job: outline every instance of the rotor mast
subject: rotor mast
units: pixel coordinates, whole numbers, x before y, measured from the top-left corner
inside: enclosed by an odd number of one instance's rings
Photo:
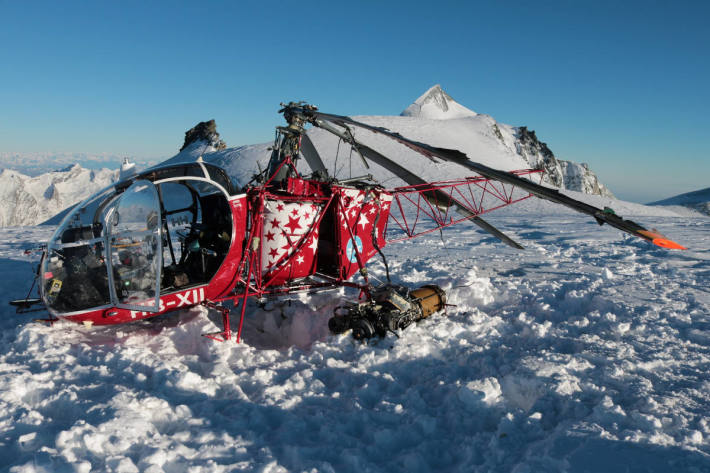
[[[305,131],[304,127],[308,120],[303,111],[316,111],[317,107],[301,102],[291,102],[287,104],[281,103],[282,109],[278,112],[283,114],[288,126],[276,126],[277,134],[266,174],[267,181],[280,188],[288,178],[297,175],[296,164],[301,148],[301,141]]]

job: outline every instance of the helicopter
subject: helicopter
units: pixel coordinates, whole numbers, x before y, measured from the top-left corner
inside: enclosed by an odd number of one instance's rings
[[[12,301],[19,313],[41,304],[50,314],[49,322],[62,319],[91,326],[128,323],[203,304],[222,313],[222,331],[204,335],[220,341],[233,339],[229,312],[239,309],[240,316],[235,341],[240,342],[248,298],[260,300],[306,291],[314,292],[346,286],[359,291],[359,298],[336,308],[328,326],[333,333],[351,331],[356,340],[384,336],[447,308],[445,291],[433,284],[413,289],[391,283],[387,261],[381,249],[388,245],[438,231],[467,220],[514,248],[524,248],[480,216],[531,197],[546,199],[588,215],[595,220],[668,249],[686,249],[681,245],[618,215],[610,208],[597,208],[542,185],[542,169],[525,169],[507,172],[476,162],[458,150],[439,148],[407,138],[398,133],[344,116],[320,112],[316,106],[292,101],[279,110],[288,125],[277,127],[269,162],[246,186],[232,180],[224,166],[205,161],[202,156],[189,162],[166,162],[121,180],[91,196],[66,215],[43,250],[36,276],[39,298]],[[407,185],[386,189],[370,175],[337,180],[328,171],[306,130],[307,124],[327,131],[351,147],[367,169],[372,162],[400,178]],[[453,163],[466,170],[469,176],[430,183],[401,164],[355,138],[354,128],[381,135],[411,149],[429,161]],[[367,262],[378,255],[383,260],[388,282],[375,286],[367,270]],[[311,173],[299,169],[299,160],[305,160]]]

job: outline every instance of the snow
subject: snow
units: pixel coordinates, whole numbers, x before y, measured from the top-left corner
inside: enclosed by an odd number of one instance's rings
[[[335,307],[357,296],[343,290],[271,300],[261,307],[249,302],[242,344],[215,342],[200,336],[220,329],[220,314],[198,307],[119,327],[88,327],[60,322],[51,327],[14,313],[10,305],[0,307],[0,472],[202,472],[253,471],[362,472],[432,471],[513,472],[710,472],[710,220],[661,207],[651,207],[565,190],[574,198],[630,216],[691,249],[681,252],[666,251],[549,202],[532,198],[484,217],[528,248],[517,252],[467,223],[444,230],[443,241],[435,234],[384,248],[394,282],[416,287],[433,282],[447,291],[450,308],[390,337],[361,344],[347,334],[332,336],[326,325]],[[358,117],[367,122],[437,146],[459,149],[486,165],[508,170],[529,167],[516,147],[515,129],[472,111],[460,117]],[[25,297],[38,259],[23,252],[48,239],[53,227],[0,227],[0,285],[7,300]],[[203,143],[193,143],[170,162],[203,160],[223,165],[238,185],[244,186],[269,159],[268,145],[254,145],[217,151]],[[355,129],[356,138],[403,163],[426,180],[462,177],[461,169],[431,161],[369,132]],[[366,170],[357,158],[348,161],[350,150],[317,129],[311,135],[327,165],[341,178],[371,173],[389,188],[401,184],[376,166]],[[375,258],[367,267],[372,278],[385,280],[384,264]]]
[[[405,116],[357,116],[352,118],[373,125],[395,131],[410,139],[427,143],[433,146],[460,150],[475,161],[497,169],[508,171],[526,169],[537,166],[538,162],[529,162],[539,156],[522,156],[515,127],[496,122],[492,117],[482,114],[462,118],[443,120]],[[205,161],[225,168],[237,187],[245,186],[260,169],[265,169],[269,160],[271,143],[251,145],[210,152],[205,152],[204,142],[196,142],[165,163],[193,162],[201,155]],[[330,174],[340,178],[348,178],[372,174],[379,183],[390,188],[406,184],[376,163],[368,162],[368,169],[353,150],[329,132],[312,127],[308,132]],[[398,162],[422,178],[428,180],[444,180],[471,175],[471,171],[453,163],[435,162],[389,139],[354,127],[352,131],[357,140]],[[595,189],[596,176],[587,168],[575,163],[559,161],[560,173],[564,172],[569,185],[576,189],[591,192]],[[301,162],[300,169],[306,174],[308,168],[305,162]]]
[[[107,471],[111,472],[234,471],[449,471],[572,472],[593,471],[710,472],[710,252],[710,221],[706,218],[645,216],[641,221],[691,248],[685,252],[669,252],[569,212],[539,208],[489,216],[490,222],[524,242],[528,250],[514,251],[464,224],[444,230],[444,243],[436,235],[385,247],[394,280],[414,286],[434,282],[447,290],[452,307],[386,339],[360,344],[347,335],[330,336],[326,323],[334,307],[353,294],[334,292],[269,301],[262,310],[250,303],[242,344],[213,342],[199,335],[218,329],[219,315],[197,308],[134,324],[91,328],[60,322],[49,328],[2,306],[0,345],[0,471],[23,472]],[[31,261],[22,252],[48,237],[51,227],[12,227],[0,229],[0,284],[7,299],[24,296],[32,277]],[[372,260],[370,274],[384,280],[383,263]]]
[[[436,84],[428,90],[413,103],[406,108],[400,115],[406,116],[440,120],[461,118],[465,117],[476,116],[476,112],[469,109],[456,102],[453,98],[443,91],[440,85]]]
[[[18,225],[32,225],[41,223],[70,206],[86,198],[115,181],[118,175],[118,171],[103,169],[95,171],[83,168],[78,163],[61,170],[50,172],[33,177],[8,169],[0,171],[0,227]]]
[[[710,215],[710,188],[706,188],[699,190],[682,194],[663,200],[651,203],[648,205],[653,205],[662,206],[676,210],[680,207],[701,213],[701,214]]]
[[[561,188],[612,196],[588,166],[556,159],[544,143],[539,142],[532,131],[500,123],[488,115],[475,113],[457,103],[437,85],[428,90],[400,116],[364,116],[355,118],[371,125],[388,128],[410,138],[440,147],[460,150],[477,162],[505,171],[532,168],[545,168],[545,181]],[[67,209],[108,184],[112,179],[138,170],[135,166],[116,171],[105,170],[91,171],[75,165],[60,172],[49,172],[33,178],[7,169],[0,174],[0,226],[41,224],[54,215]],[[193,162],[200,157],[225,168],[237,187],[245,186],[259,170],[258,162],[265,170],[270,155],[268,143],[218,150],[214,143],[201,140],[192,143],[179,153],[159,165]],[[372,162],[369,169],[358,159],[349,159],[354,152],[332,135],[320,129],[312,129],[308,132],[332,175],[339,177],[353,177],[371,174],[382,184],[389,187],[404,185],[402,181]],[[409,149],[382,136],[355,128],[354,133],[358,140],[406,166],[426,180],[443,180],[470,175],[469,171],[455,164],[442,162],[435,163]],[[35,170],[43,158],[63,162],[73,155],[38,155],[20,161]],[[23,156],[6,153],[0,155],[0,163],[19,159]],[[680,214],[697,214],[683,208]],[[104,161],[108,159],[107,155],[95,158]],[[89,160],[91,166],[97,162]]]

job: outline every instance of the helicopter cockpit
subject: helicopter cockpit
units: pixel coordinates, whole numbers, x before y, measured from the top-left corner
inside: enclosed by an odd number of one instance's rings
[[[221,169],[200,162],[156,169],[110,186],[75,207],[63,220],[49,242],[40,270],[40,291],[47,308],[58,316],[75,312],[115,307],[152,312],[159,312],[160,295],[209,282],[224,260],[232,240],[232,218],[228,200],[232,186]]]

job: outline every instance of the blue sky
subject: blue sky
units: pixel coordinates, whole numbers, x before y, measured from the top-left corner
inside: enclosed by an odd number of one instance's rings
[[[586,162],[619,197],[642,202],[710,186],[710,157],[708,152],[710,85],[710,2],[447,2],[277,2],[21,2],[0,0],[0,152],[103,152],[145,158],[169,157],[180,147],[184,132],[200,120],[216,118],[220,133],[230,146],[268,141],[281,118],[275,114],[281,101],[305,99],[328,112],[351,115],[396,115],[433,84],[438,83],[459,103],[508,124],[529,126],[562,159]]]

